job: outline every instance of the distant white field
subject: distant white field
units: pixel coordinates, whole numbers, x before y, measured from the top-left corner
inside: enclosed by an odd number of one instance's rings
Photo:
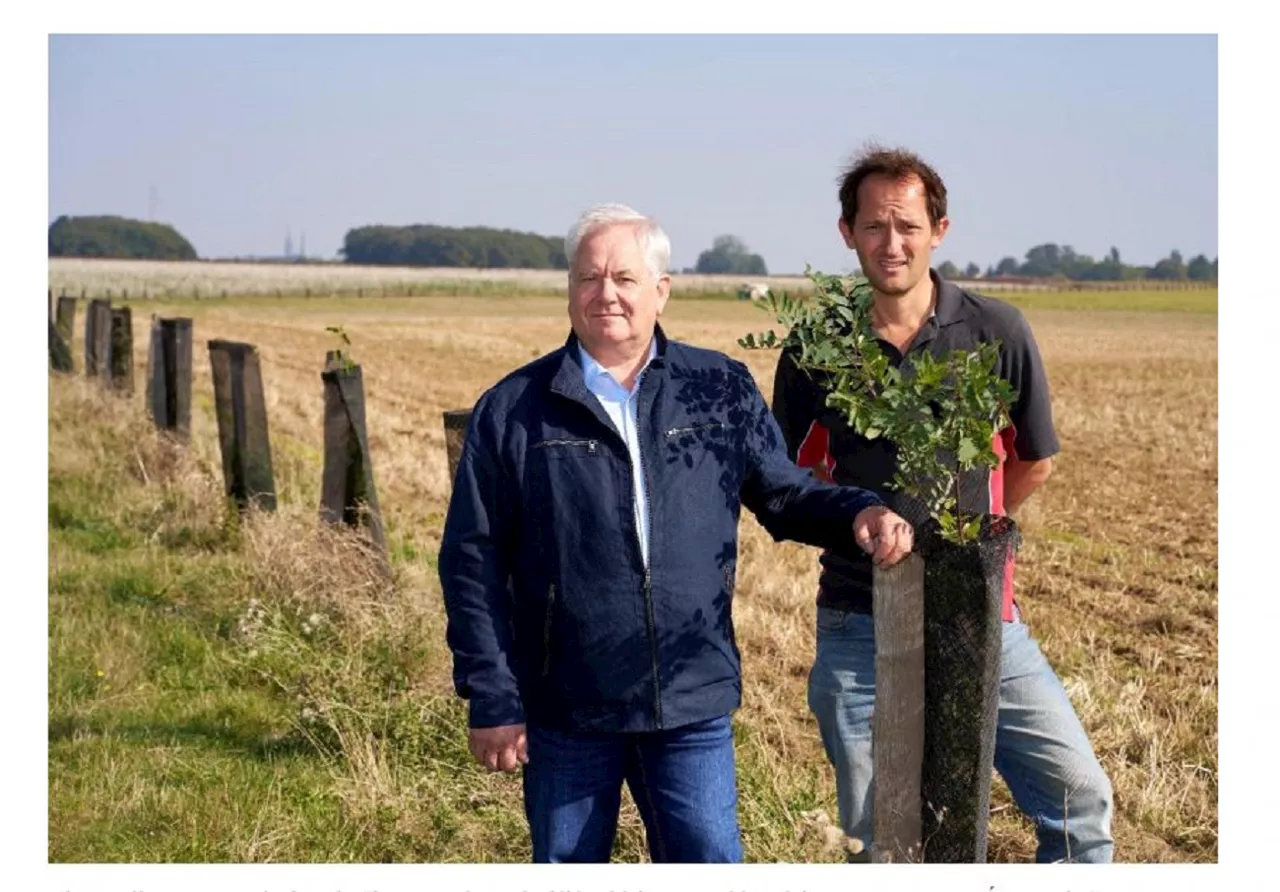
[[[527,270],[364,266],[333,264],[248,263],[201,261],[149,261],[67,258],[49,258],[49,286],[55,294],[98,296],[128,294],[129,298],[156,297],[215,297],[225,291],[228,295],[302,294],[309,289],[313,294],[372,293],[393,295],[446,292],[453,283],[462,291],[491,290],[557,291],[566,287],[566,272],[554,270]],[[803,276],[744,277],[725,275],[698,275],[673,274],[673,291],[710,291],[735,292],[743,284],[765,283],[775,290],[804,291],[809,283]]]

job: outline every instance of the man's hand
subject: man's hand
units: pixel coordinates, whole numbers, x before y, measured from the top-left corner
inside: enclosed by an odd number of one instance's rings
[[[489,728],[471,729],[469,733],[469,748],[472,754],[479,763],[492,771],[514,772],[518,766],[528,763],[526,728],[524,724],[516,724]]]
[[[893,566],[909,554],[913,546],[914,536],[912,528],[904,519],[883,506],[876,506],[862,510],[855,518],[853,523],[855,540],[862,549],[872,556],[873,563],[882,569]]]

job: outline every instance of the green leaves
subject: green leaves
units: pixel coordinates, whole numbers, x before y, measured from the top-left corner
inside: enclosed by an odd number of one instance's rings
[[[333,351],[335,363],[347,372],[353,371],[356,365],[347,351],[340,348]],[[348,347],[352,344],[343,326],[338,325],[336,326],[326,326],[326,331],[335,334],[339,339],[342,345]]]
[[[981,518],[964,516],[958,509],[961,474],[978,467],[994,468],[998,462],[992,443],[994,434],[1009,424],[1009,409],[1017,395],[1013,387],[998,375],[999,342],[985,342],[972,351],[957,350],[942,358],[926,352],[910,355],[900,368],[895,368],[880,347],[870,319],[874,294],[867,279],[826,275],[805,267],[816,292],[801,303],[785,293],[772,295],[762,304],[788,332],[781,338],[771,331],[738,340],[747,349],[792,349],[799,369],[809,372],[826,392],[826,405],[842,413],[851,427],[866,440],[886,438],[897,447],[898,461],[893,486],[924,503],[949,541],[961,543],[977,539]]]

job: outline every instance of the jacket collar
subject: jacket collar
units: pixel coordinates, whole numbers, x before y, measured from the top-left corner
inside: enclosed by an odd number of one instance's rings
[[[584,401],[591,395],[584,382],[584,372],[579,353],[579,341],[575,333],[571,330],[561,351],[559,363],[550,385],[553,392]],[[656,344],[656,353],[647,368],[647,373],[664,368],[669,341],[660,325],[655,324],[654,337]]]

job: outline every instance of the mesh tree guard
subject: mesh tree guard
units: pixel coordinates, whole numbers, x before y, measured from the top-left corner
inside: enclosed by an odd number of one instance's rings
[[[933,521],[919,529],[917,551],[924,558],[925,735],[921,777],[923,861],[936,863],[986,862],[991,779],[999,698],[1002,632],[1001,609],[1006,568],[1021,539],[1014,523],[1009,517],[985,516],[978,542],[963,547],[943,542]]]

